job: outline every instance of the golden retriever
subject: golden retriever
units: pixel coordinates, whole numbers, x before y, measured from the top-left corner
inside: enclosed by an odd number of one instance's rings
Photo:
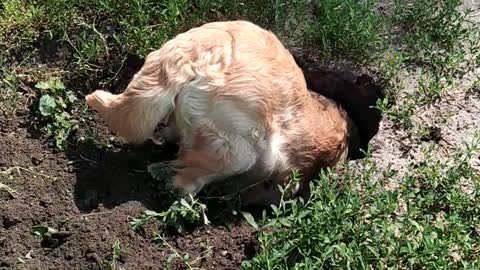
[[[308,90],[303,73],[294,58],[273,33],[247,21],[226,21],[208,23],[180,34],[167,42],[159,49],[148,54],[142,67],[134,76],[124,92],[116,95],[99,89],[86,97],[88,104],[99,112],[111,130],[131,143],[141,143],[150,138],[159,123],[169,124],[164,134],[170,140],[179,142],[180,147],[177,159],[171,163],[175,171],[174,185],[193,195],[197,194],[204,185],[236,175],[244,176],[244,187],[268,178],[270,186],[251,187],[245,203],[267,205],[278,202],[280,195],[277,185],[288,183],[293,169],[299,170],[303,180],[291,190],[291,194],[308,193],[308,182],[320,169],[333,166],[345,160],[348,152],[352,123],[344,110],[331,100]]]

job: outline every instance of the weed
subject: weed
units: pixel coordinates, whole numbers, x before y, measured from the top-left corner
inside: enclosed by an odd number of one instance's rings
[[[73,55],[76,60],[76,65],[88,71],[97,71],[100,67],[95,64],[99,62],[101,63],[99,59],[102,59],[109,56],[109,48],[106,39],[103,34],[99,32],[96,28],[94,22],[90,25],[82,21],[80,25],[81,27],[81,31],[77,38],[75,43],[73,42],[67,37],[67,40],[74,50],[74,54]]]
[[[258,225],[255,221],[253,216],[250,213],[242,211],[241,213],[249,225],[253,227],[256,231],[257,230],[259,229]]]
[[[364,171],[363,175],[354,174],[346,167],[341,177],[332,170],[322,173],[312,186],[311,198],[306,202],[299,199],[284,201],[277,210],[278,214],[271,218],[265,218],[261,221],[262,233],[259,239],[263,251],[251,260],[243,262],[242,269],[399,269],[437,268],[448,269],[466,268],[473,269],[480,266],[477,259],[479,255],[478,234],[472,233],[479,225],[478,214],[480,210],[478,203],[479,178],[468,162],[478,154],[479,136],[471,145],[444,161],[436,161],[427,155],[421,163],[412,164],[403,184],[398,191],[384,190],[371,174],[376,170],[374,166]],[[473,181],[473,188],[468,194],[461,189],[462,181]]]
[[[37,224],[39,225],[33,225],[32,228],[32,232],[34,235],[42,240],[42,245],[53,247],[59,246],[61,244],[65,242],[68,237],[72,235],[72,233],[68,231],[63,231],[41,224]]]
[[[213,247],[210,245],[208,240],[207,240],[200,242],[201,252],[201,256],[202,258],[209,257],[212,255],[213,251]]]
[[[445,88],[441,81],[441,79],[437,73],[425,73],[420,76],[419,82],[419,91],[415,92],[417,103],[418,101],[419,105],[428,104],[440,98],[442,93]]]
[[[196,269],[191,265],[190,260],[190,256],[188,253],[183,256],[181,256],[179,252],[171,245],[166,241],[164,237],[157,232],[155,232],[154,235],[154,241],[161,241],[161,245],[168,247],[168,248],[172,253],[168,256],[167,260],[167,264],[170,264],[175,258],[179,258],[186,265],[187,269],[191,270]]]
[[[118,239],[113,243],[112,248],[112,253],[111,258],[109,262],[109,266],[111,270],[116,270],[118,265],[119,260],[121,255],[121,245],[119,240]]]
[[[37,83],[35,87],[40,90],[40,98],[38,104],[38,109],[43,120],[47,123],[46,126],[47,134],[55,139],[55,146],[63,151],[67,146],[67,140],[71,132],[78,128],[77,121],[73,119],[69,112],[71,106],[77,99],[72,91],[66,91],[64,84],[57,78],[53,78],[47,81]]]
[[[42,238],[52,234],[58,233],[58,230],[55,229],[47,226],[45,225],[35,225],[33,226],[32,227],[32,231],[34,235]]]
[[[383,33],[384,19],[378,14],[374,10],[376,2],[371,0],[364,1],[348,0],[318,0],[313,1],[317,20],[307,27],[307,38],[320,51],[326,53],[328,57],[337,57],[338,53],[349,59],[360,62],[365,62],[377,58],[386,48],[387,43]]]
[[[383,77],[386,81],[395,84],[392,86],[398,86],[396,85],[400,83],[399,73],[403,67],[405,59],[404,60],[404,55],[400,52],[393,50],[394,51],[389,51],[389,53],[385,60],[381,65],[381,73]]]
[[[412,118],[417,108],[418,103],[412,96],[408,96],[403,99],[403,103],[392,104],[391,100],[389,95],[382,100],[378,100],[375,107],[382,112],[382,114],[386,116],[396,124],[404,128],[409,129],[413,126]]]
[[[185,226],[198,224],[200,222],[207,226],[210,222],[205,213],[207,208],[206,206],[190,195],[188,197],[179,199],[172,204],[168,210],[158,213],[147,209],[140,218],[134,218],[130,223],[134,231],[138,231],[140,229],[153,218],[155,218],[167,226],[175,228],[179,232],[184,232]]]

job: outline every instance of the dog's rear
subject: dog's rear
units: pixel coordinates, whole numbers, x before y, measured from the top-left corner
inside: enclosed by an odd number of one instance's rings
[[[274,34],[246,21],[209,23],[180,34],[146,57],[145,64],[129,84],[125,92],[117,95],[98,90],[86,97],[88,105],[100,112],[110,129],[130,142],[141,143],[153,134],[156,126],[161,122],[169,122],[169,129],[165,132],[169,140],[181,139],[178,159],[172,162],[176,172],[174,184],[195,195],[205,184],[233,175],[246,172],[258,162],[264,163],[269,170],[277,170],[283,157],[279,152],[280,145],[278,136],[273,124],[274,117],[286,105],[309,104],[302,73],[287,50]]]
[[[324,96],[336,102],[347,112],[348,116],[352,121],[350,129],[349,159],[356,159],[365,157],[363,151],[367,151],[368,145],[371,139],[377,134],[382,116],[381,112],[375,107],[377,100],[385,98],[385,93],[379,84],[375,83],[373,79],[367,75],[362,75],[358,76],[351,72],[327,69],[325,68],[317,68],[314,70],[307,70],[305,61],[295,56],[296,63],[302,68],[308,89]]]
[[[86,97],[89,105],[100,112],[110,129],[131,142],[139,143],[151,136],[159,122],[171,122],[166,133],[170,140],[180,139],[179,157],[171,163],[176,171],[174,185],[194,195],[206,184],[235,175],[248,173],[254,180],[273,179],[271,195],[268,200],[262,198],[266,191],[260,189],[259,196],[253,196],[249,202],[269,205],[272,197],[278,201],[281,195],[276,185],[287,182],[293,168],[298,169],[306,181],[302,181],[303,186],[308,187],[308,180],[322,168],[334,166],[345,159],[347,148],[347,122],[341,110],[324,102],[322,97],[315,97],[308,92],[302,71],[296,64],[292,56],[274,34],[247,21],[209,23],[181,34],[166,43],[158,50],[149,54],[142,69],[138,72],[122,94],[116,95],[102,91],[97,91]],[[323,89],[323,76],[318,76],[319,80],[313,80],[317,88]]]

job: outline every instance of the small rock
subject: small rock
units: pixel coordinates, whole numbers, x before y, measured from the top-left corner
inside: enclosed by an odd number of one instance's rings
[[[87,259],[90,261],[98,263],[101,263],[101,259],[98,254],[94,253],[90,253],[86,255]]]
[[[72,253],[70,252],[65,254],[65,259],[68,260],[72,260],[74,257]]]
[[[30,250],[25,256],[26,259],[32,259],[32,254],[33,250]]]
[[[32,158],[31,156],[31,161],[34,166],[37,166],[43,162],[43,157],[39,156],[33,156]]]
[[[47,202],[43,200],[40,200],[39,202],[39,206],[46,208],[47,206]]]
[[[8,229],[14,226],[19,223],[21,223],[21,220],[15,217],[13,217],[5,216],[3,220],[3,227],[6,229]]]

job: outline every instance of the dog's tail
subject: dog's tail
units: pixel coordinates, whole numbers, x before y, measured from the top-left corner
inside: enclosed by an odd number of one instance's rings
[[[94,92],[86,97],[87,103],[101,114],[110,129],[131,143],[142,143],[150,137],[159,123],[166,123],[175,109],[176,97],[185,89],[193,87],[201,91],[210,90],[197,87],[196,82],[212,82],[212,86],[221,82],[224,67],[229,65],[232,55],[232,36],[225,31],[219,30],[214,27],[205,27],[203,28],[195,28],[183,33],[168,41],[159,49],[148,54],[142,67],[129,84],[124,92],[117,95],[100,90]]]
[[[116,133],[122,137],[128,142],[133,143],[141,143],[148,139],[153,133],[157,125],[161,122],[166,122],[175,105],[175,98],[178,94],[182,85],[169,80],[165,73],[165,67],[158,52],[153,52],[147,56],[145,64],[137,74],[136,74],[123,93],[117,95],[102,90],[98,90],[86,96],[86,100],[90,107],[98,111],[108,126],[110,130]]]
[[[102,90],[98,90],[86,96],[86,100],[89,106],[98,111],[106,123],[110,130],[116,133],[125,139],[128,143],[141,143],[148,139],[153,133],[158,124],[167,122],[169,117],[175,108],[175,99],[185,85],[194,79],[196,75],[191,65],[188,64],[188,59],[175,54],[169,47],[174,47],[171,43],[166,45],[161,49],[151,53],[145,58],[145,63],[137,74],[136,73],[124,92],[120,94],[113,94]]]

